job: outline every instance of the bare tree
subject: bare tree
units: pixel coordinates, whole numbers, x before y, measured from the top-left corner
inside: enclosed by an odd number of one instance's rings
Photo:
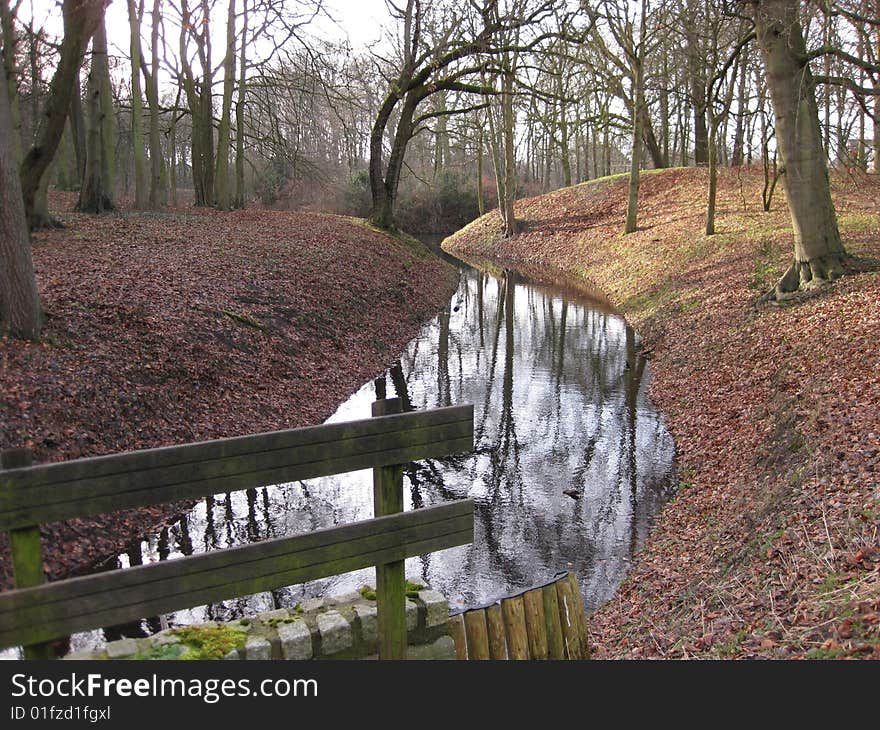
[[[847,255],[840,237],[835,209],[831,198],[828,173],[818,115],[814,82],[801,26],[799,0],[749,0],[748,4],[765,67],[766,80],[774,108],[776,136],[784,168],[782,180],[790,208],[794,234],[794,258],[792,263],[771,294],[778,299],[793,291],[821,286],[840,275]]]

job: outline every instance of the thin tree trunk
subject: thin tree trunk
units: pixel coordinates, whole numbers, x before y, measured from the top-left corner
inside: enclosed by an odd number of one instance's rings
[[[708,237],[715,234],[715,216],[717,192],[718,162],[717,146],[718,124],[711,106],[707,107],[709,136],[708,141],[708,167],[709,176],[705,233]]]
[[[748,48],[743,48],[741,52],[740,67],[740,72],[737,89],[737,110],[731,162],[731,166],[737,167],[743,165],[743,153],[745,124],[748,100],[746,95],[747,89],[748,63]]]
[[[245,128],[244,120],[246,97],[246,54],[248,23],[247,0],[243,0],[242,19],[243,24],[239,63],[239,74],[236,107],[236,177],[235,206],[243,209],[245,201],[245,181],[244,168],[245,164],[244,141]]]
[[[133,0],[128,0],[128,13],[130,29],[131,83],[132,106],[131,111],[132,145],[132,152],[134,159],[135,199],[135,209],[144,209],[147,204],[147,178],[143,128],[143,105],[140,79],[141,71],[141,51],[140,34],[141,20],[143,12],[143,0],[138,8]]]
[[[639,38],[635,56],[632,60],[633,103],[632,116],[632,148],[628,192],[628,205],[624,233],[628,234],[637,231],[638,199],[640,183],[640,167],[641,161],[643,132],[642,123],[644,118],[641,112],[644,102],[644,55],[646,27],[646,0],[642,0]]]
[[[164,174],[165,165],[160,136],[160,114],[158,84],[159,62],[159,27],[161,20],[161,0],[154,0],[151,19],[151,72],[147,76],[146,67],[142,63],[146,81],[148,102],[150,110],[149,129],[150,171],[150,182],[149,205],[151,209],[157,209],[166,203],[166,188]]]
[[[217,207],[222,210],[229,210],[232,206],[232,199],[229,176],[230,136],[232,96],[235,79],[235,0],[228,0],[226,47],[223,72],[223,91],[221,113],[218,135],[215,182]]]
[[[482,125],[480,125],[478,133],[477,148],[477,186],[478,214],[482,217],[485,213],[484,191],[483,182],[483,154],[484,142]]]

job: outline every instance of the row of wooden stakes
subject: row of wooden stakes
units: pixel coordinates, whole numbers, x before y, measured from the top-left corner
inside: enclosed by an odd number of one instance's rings
[[[449,617],[449,630],[455,644],[456,656],[459,660],[579,660],[590,658],[585,610],[577,579],[573,573],[565,572],[556,575],[551,582],[500,600],[486,606],[465,610]]]

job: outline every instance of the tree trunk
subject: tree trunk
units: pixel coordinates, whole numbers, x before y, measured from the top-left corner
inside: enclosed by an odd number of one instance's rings
[[[247,64],[246,55],[248,22],[247,5],[247,0],[243,0],[242,19],[242,40],[240,49],[239,68],[239,75],[236,106],[236,179],[235,206],[243,209],[245,201],[245,184],[244,167],[245,163],[244,142],[244,117],[246,97],[246,78]]]
[[[774,108],[776,136],[784,170],[783,183],[791,214],[794,234],[794,260],[771,294],[777,298],[794,291],[822,286],[843,273],[843,263],[847,255],[840,238],[835,211],[831,196],[813,80],[809,65],[805,62],[806,50],[798,13],[799,7],[797,0],[758,0],[753,6],[757,40],[764,60],[767,84]]]
[[[710,236],[715,234],[715,216],[717,192],[718,158],[717,148],[718,130],[718,122],[715,118],[711,105],[707,108],[708,116],[708,127],[709,131],[708,142],[708,159],[709,175],[705,235]]]
[[[65,0],[62,7],[64,34],[60,49],[60,58],[52,79],[41,125],[34,145],[25,156],[21,166],[20,179],[26,215],[31,229],[52,224],[47,211],[38,209],[38,192],[62,137],[70,105],[70,100],[87,45],[103,16],[104,0]]]
[[[874,79],[874,104],[873,137],[874,154],[873,169],[874,173],[880,174],[880,74],[875,74]],[[880,58],[880,25],[875,27],[875,58]],[[875,5],[875,17],[880,17],[880,0],[876,0]]]
[[[740,71],[737,88],[737,110],[734,136],[732,147],[731,166],[735,167],[743,165],[743,152],[745,128],[748,101],[747,94],[748,60],[748,48],[743,48],[741,52]]]
[[[232,96],[235,77],[235,0],[229,0],[228,7],[226,45],[226,53],[223,66],[223,92],[220,121],[218,135],[215,182],[217,207],[222,210],[229,210],[232,206],[232,198],[229,174],[230,138]]]
[[[75,81],[75,88],[71,98],[70,111],[70,125],[75,151],[77,170],[77,183],[81,185],[85,173],[87,152],[86,129],[85,117],[82,103],[81,84],[78,72]]]
[[[86,171],[77,206],[79,211],[97,214],[114,209],[113,197],[112,150],[115,142],[111,127],[112,107],[109,99],[110,87],[106,32],[103,17],[93,37],[91,66],[88,80],[89,120]]]
[[[140,80],[141,70],[140,45],[140,28],[143,9],[143,2],[137,7],[134,0],[128,0],[128,12],[130,31],[131,77],[132,106],[131,111],[132,141],[132,151],[134,159],[135,199],[135,209],[143,209],[147,206],[146,164],[143,131],[143,105]]]
[[[477,145],[477,187],[478,213],[481,218],[485,213],[484,191],[483,180],[483,163],[484,147],[483,130],[482,125],[478,123],[479,127]]]
[[[9,6],[9,0],[0,0],[0,29],[2,33],[3,53],[3,68],[8,96],[11,121],[9,131],[10,138],[15,159],[20,161],[22,154],[21,121],[17,83],[17,72],[15,60],[17,45],[14,23],[14,15]]]
[[[154,0],[152,12],[151,47],[151,71],[148,77],[146,73],[146,65],[144,67],[147,89],[147,95],[150,112],[149,128],[150,170],[150,182],[149,205],[151,209],[157,209],[167,202],[164,172],[164,158],[161,145],[159,125],[160,121],[160,114],[158,84],[159,62],[159,26],[161,19],[161,0]]]
[[[637,231],[638,197],[640,182],[640,163],[642,152],[642,135],[641,124],[642,116],[638,113],[643,95],[642,86],[642,71],[640,63],[636,63],[633,73],[633,100],[634,106],[632,118],[632,147],[629,178],[627,212],[624,233],[628,234]]]
[[[25,339],[38,339],[41,327],[41,313],[31,255],[31,248],[18,171],[18,161],[12,145],[13,129],[8,96],[5,89],[0,89],[0,333],[9,332],[13,337]]]
[[[708,161],[708,131],[706,119],[707,106],[706,93],[706,83],[703,75],[705,70],[705,62],[697,38],[697,29],[694,25],[688,28],[687,37],[688,69],[690,85],[690,94],[693,107],[694,131],[694,161],[696,165],[705,165]]]
[[[384,229],[390,228],[393,224],[390,201],[387,200],[387,191],[384,183],[383,166],[383,144],[385,131],[398,98],[391,92],[385,99],[379,110],[371,132],[370,145],[369,173],[371,193],[371,206],[370,221],[375,225]]]

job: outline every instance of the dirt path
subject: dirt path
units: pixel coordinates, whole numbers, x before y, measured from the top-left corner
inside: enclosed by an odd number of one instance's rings
[[[354,220],[331,216],[248,210],[230,213],[189,209],[160,214],[123,213],[98,217],[64,213],[67,229],[37,234],[34,243],[35,268],[47,321],[42,342],[28,344],[0,338],[0,448],[29,447],[39,463],[320,423],[354,390],[393,362],[421,325],[444,305],[456,287],[457,273],[450,267]],[[130,540],[157,529],[181,509],[171,505],[48,526],[43,531],[47,573],[54,578],[75,573],[99,559],[114,555]],[[10,587],[9,560],[2,534],[2,588]],[[69,201],[56,198],[63,211]]]
[[[880,259],[880,182],[874,177],[835,180],[834,189],[841,230],[849,251],[862,259],[857,273],[817,296],[790,306],[755,308],[754,303],[783,271],[791,255],[790,225],[782,193],[778,193],[770,213],[762,213],[760,170],[722,170],[716,237],[702,235],[706,171],[682,168],[643,177],[639,232],[622,237],[627,182],[617,178],[564,190],[518,203],[524,232],[512,241],[497,241],[495,216],[482,218],[444,242],[450,252],[574,275],[604,291],[643,336],[653,364],[652,398],[664,412],[677,445],[680,485],[618,595],[591,618],[595,656],[603,658],[880,657],[880,347],[880,273],[872,262]]]

